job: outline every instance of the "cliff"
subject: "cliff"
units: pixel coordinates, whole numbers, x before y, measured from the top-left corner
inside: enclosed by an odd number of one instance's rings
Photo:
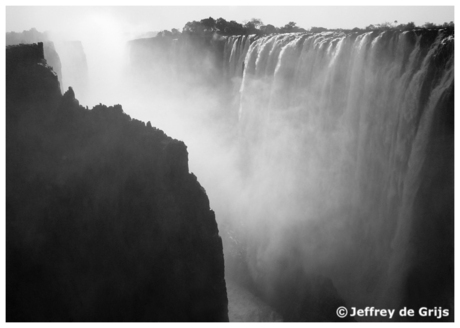
[[[271,221],[259,239],[249,234],[246,261],[258,281],[268,270],[282,264],[263,284],[265,290],[276,290],[277,286],[285,286],[283,276],[289,277],[299,291],[303,289],[297,270],[304,270],[303,278],[308,282],[308,272],[318,273],[330,279],[340,295],[350,307],[403,308],[418,309],[422,307],[446,309],[449,314],[439,319],[432,316],[396,317],[392,319],[403,321],[453,321],[454,305],[454,124],[454,36],[452,29],[416,29],[408,31],[393,30],[352,33],[332,32],[271,35],[252,40],[247,37],[229,37],[226,46],[227,75],[237,80],[239,125],[245,149],[243,161],[248,184],[259,185],[263,183],[277,187],[257,193],[251,192],[250,204],[263,197],[268,210],[262,214],[253,211],[254,229],[261,230],[266,221]],[[282,247],[290,251],[265,254],[259,250],[266,241],[265,235],[276,235],[281,241],[266,248],[278,250]],[[305,295],[312,299],[315,292],[306,282]],[[284,295],[275,291],[274,302],[282,299]],[[261,176],[261,166],[267,173]],[[279,306],[278,311],[288,320]],[[295,292],[289,295],[294,300]]]
[[[6,46],[25,44],[29,44],[42,42],[44,46],[44,57],[53,70],[57,74],[61,87],[61,93],[71,85],[78,93],[84,101],[88,91],[88,68],[86,56],[82,43],[79,41],[57,41],[46,32],[40,32],[33,28],[28,31],[16,32],[6,32]]]
[[[56,50],[53,42],[44,42],[44,57],[48,64],[51,66],[53,71],[57,74],[58,79],[60,83],[61,92],[65,91],[64,90],[62,83],[63,79],[62,74],[62,66],[60,58]]]
[[[6,46],[12,45],[25,44],[29,44],[33,43],[50,41],[49,38],[48,33],[44,32],[42,33],[38,31],[34,28],[29,29],[31,30],[25,30],[21,32],[14,32],[14,31],[6,33]]]
[[[61,84],[61,91],[63,91],[62,84],[62,74],[61,63],[60,58],[55,49],[54,43],[49,40],[49,36],[46,32],[42,33],[38,32],[34,27],[28,31],[19,32],[6,32],[6,44],[7,46],[23,44],[30,44],[39,42],[43,42],[44,56],[48,64],[52,67],[53,71],[57,74],[59,81]]]
[[[414,217],[409,242],[413,244],[413,249],[410,254],[412,263],[404,282],[406,288],[404,298],[404,302],[413,308],[430,307],[428,308],[440,307],[449,309],[449,316],[443,320],[448,321],[454,321],[454,230],[454,130],[454,78],[451,76],[451,83],[446,83],[445,72],[449,67],[453,76],[454,58],[454,38],[450,37],[443,40],[442,47],[439,47],[430,59],[430,66],[424,86],[426,90],[437,83],[447,85],[439,98],[428,99],[425,95],[425,101],[435,99],[434,109],[426,142],[426,156],[420,172],[424,176],[414,200]],[[418,322],[425,318],[416,318]]]
[[[121,105],[110,107],[99,105],[90,110],[80,107],[72,89],[61,95],[57,78],[44,60],[42,44],[7,47],[6,95],[6,321],[228,321],[222,244],[217,225],[206,194],[194,175],[188,172],[188,156],[185,144],[167,136],[161,131],[134,119],[123,113]]]
[[[225,38],[221,37],[213,38],[190,34],[183,34],[175,38],[171,35],[161,33],[156,36],[151,38],[142,38],[129,41],[127,45],[129,50],[132,72],[138,77],[146,81],[150,81],[162,83],[172,83],[176,88],[178,79],[182,83],[188,83],[188,86],[193,86],[197,84],[204,85],[209,88],[215,88],[222,85],[222,55]]]
[[[56,50],[60,57],[62,65],[63,78],[62,82],[64,91],[70,86],[72,86],[84,101],[87,96],[88,92],[88,67],[87,60],[83,45],[80,41],[61,41],[55,43]]]
[[[454,301],[454,125],[454,39],[453,28],[405,29],[334,31],[276,34],[261,36],[248,35],[208,38],[184,34],[173,40],[167,34],[131,42],[132,64],[137,71],[146,72],[176,67],[173,85],[183,83],[197,66],[204,82],[200,86],[210,94],[222,96],[221,111],[229,116],[234,115],[234,126],[239,135],[233,139],[238,152],[236,173],[241,175],[241,188],[232,200],[216,210],[221,219],[227,265],[227,276],[271,305],[286,321],[337,321],[336,309],[340,305],[362,308],[369,306],[392,309],[429,307],[446,309],[450,314],[439,319],[432,316],[394,317],[395,321],[453,321]],[[189,41],[201,51],[213,53],[214,57],[198,56],[186,46]],[[207,84],[206,74],[210,71],[219,82]],[[217,86],[223,86],[221,95],[215,92]],[[194,65],[193,58],[200,58],[200,64]],[[202,58],[221,58],[207,62]],[[184,88],[194,88],[194,84],[188,83]]]

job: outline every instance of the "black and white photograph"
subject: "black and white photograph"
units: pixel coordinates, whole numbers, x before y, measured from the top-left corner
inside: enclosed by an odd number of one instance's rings
[[[326,5],[320,3],[209,3],[202,5],[183,3],[83,3],[23,6],[13,2],[5,5],[5,97],[4,132],[4,250],[4,322],[39,323],[302,322],[455,322],[454,200],[454,8],[452,4]]]

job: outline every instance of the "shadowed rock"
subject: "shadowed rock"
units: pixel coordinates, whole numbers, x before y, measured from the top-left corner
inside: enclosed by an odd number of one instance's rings
[[[71,87],[62,97],[56,76],[44,62],[42,43],[7,48],[6,93],[6,121],[7,127],[6,162],[6,320],[12,321],[228,321],[222,244],[217,225],[206,194],[194,175],[188,172],[188,154],[184,143],[170,138],[161,131],[129,117],[119,105],[111,107],[97,105],[91,111],[79,106]]]

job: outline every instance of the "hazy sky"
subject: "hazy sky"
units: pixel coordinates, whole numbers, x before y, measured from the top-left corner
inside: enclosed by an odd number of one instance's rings
[[[6,31],[18,31],[27,30],[33,27],[40,31],[50,31],[66,33],[72,36],[76,29],[91,31],[95,27],[99,26],[109,30],[120,30],[135,36],[137,33],[175,28],[181,29],[189,21],[202,19],[210,16],[216,19],[220,17],[239,22],[253,18],[260,18],[264,23],[276,26],[281,26],[293,20],[299,26],[306,28],[313,26],[332,28],[343,28],[364,27],[370,24],[398,21],[400,23],[414,22],[418,25],[428,22],[441,23],[454,20],[454,6],[439,7],[423,6],[406,6],[368,7],[356,6],[334,7],[330,6],[326,7],[297,6],[281,7],[270,6],[266,7],[215,7],[205,6],[183,7],[147,7],[143,6],[129,7],[124,6],[110,7],[6,7]]]

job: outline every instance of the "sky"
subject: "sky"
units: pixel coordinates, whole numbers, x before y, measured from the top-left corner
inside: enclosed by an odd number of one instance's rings
[[[313,26],[331,28],[351,28],[358,27],[362,28],[372,24],[397,21],[401,23],[413,22],[417,25],[421,25],[426,22],[441,23],[454,20],[454,6],[375,6],[371,7],[357,6],[346,6],[342,7],[332,6],[315,7],[309,6],[232,6],[193,6],[189,7],[177,6],[126,6],[104,7],[73,6],[59,7],[48,6],[34,7],[24,6],[18,7],[6,6],[6,32],[15,31],[19,32],[34,27],[40,32],[47,31],[64,34],[71,38],[78,38],[81,30],[90,31],[99,26],[108,30],[118,30],[130,37],[135,37],[144,32],[176,28],[180,30],[189,21],[212,17],[216,19],[221,17],[227,20],[234,20],[240,23],[255,18],[260,18],[266,24],[271,24],[275,26],[283,26],[292,20],[299,26],[307,29]]]

